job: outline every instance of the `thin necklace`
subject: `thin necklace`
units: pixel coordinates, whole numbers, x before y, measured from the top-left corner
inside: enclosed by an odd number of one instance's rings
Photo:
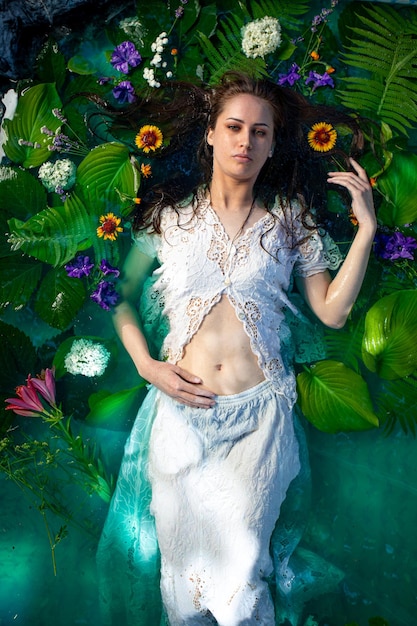
[[[243,231],[253,211],[255,205],[256,197],[254,197],[247,215],[246,215],[245,219],[240,227],[236,233],[231,240],[230,250],[235,241]],[[210,203],[213,209],[214,210],[210,191],[209,190],[210,198]]]
[[[225,257],[223,262],[224,284],[228,286],[231,282],[232,262],[231,254],[234,246],[234,244],[237,239],[243,231],[251,215],[255,205],[256,198],[254,197],[248,213],[244,221],[241,226],[232,239],[231,240],[229,236],[229,243],[227,247],[227,253]],[[211,195],[210,198],[210,203],[213,209],[213,207],[211,200]],[[227,231],[224,229],[225,233]]]

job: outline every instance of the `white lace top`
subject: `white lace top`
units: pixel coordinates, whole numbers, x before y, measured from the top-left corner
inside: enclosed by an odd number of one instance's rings
[[[277,204],[272,213],[267,213],[233,242],[229,237],[209,202],[200,191],[196,200],[178,207],[178,212],[171,208],[163,210],[161,223],[162,235],[142,231],[135,235],[135,245],[146,255],[157,258],[159,265],[144,290],[140,308],[145,334],[152,345],[160,346],[160,358],[176,364],[181,358],[185,347],[199,328],[204,318],[223,295],[227,296],[250,339],[251,347],[266,378],[273,382],[278,392],[284,394],[291,406],[296,398],[295,379],[291,366],[291,358],[281,350],[283,337],[287,337],[289,332],[285,319],[285,311],[288,307],[296,314],[296,308],[287,295],[291,285],[292,275],[309,276],[329,268],[335,268],[341,262],[337,247],[327,235],[323,236],[302,226],[298,210],[285,211]]]

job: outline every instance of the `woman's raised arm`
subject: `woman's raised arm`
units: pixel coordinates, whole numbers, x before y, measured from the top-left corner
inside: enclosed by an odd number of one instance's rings
[[[297,285],[309,306],[324,324],[334,328],[341,328],[345,323],[353,305],[359,293],[365,274],[376,230],[376,220],[371,187],[365,170],[355,161],[351,159],[352,166],[356,172],[329,172],[328,182],[343,186],[349,191],[352,198],[352,210],[358,222],[358,230],[347,255],[337,274],[332,281],[328,272],[321,272],[307,278],[297,278]]]

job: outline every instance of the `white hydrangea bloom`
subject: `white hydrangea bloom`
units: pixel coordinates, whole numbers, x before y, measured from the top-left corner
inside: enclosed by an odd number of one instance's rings
[[[76,178],[76,165],[69,159],[61,159],[53,163],[49,161],[42,164],[39,169],[38,176],[41,181],[48,191],[55,191],[58,189],[68,190],[74,185]]]
[[[71,349],[67,354],[64,361],[64,365],[67,371],[74,375],[80,374],[87,377],[101,376],[104,372],[108,364],[111,355],[109,351],[101,344],[88,339],[78,339],[73,341]]]
[[[266,16],[266,17],[252,21],[243,27],[241,32],[242,36],[242,49],[247,58],[265,57],[268,54],[273,52],[278,48],[281,43],[281,27],[278,19]]]

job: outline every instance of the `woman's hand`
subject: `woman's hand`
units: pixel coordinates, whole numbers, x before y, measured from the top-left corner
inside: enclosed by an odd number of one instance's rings
[[[352,211],[358,223],[359,227],[368,228],[374,235],[376,228],[376,219],[372,194],[372,189],[366,172],[354,159],[350,158],[350,163],[356,172],[342,172],[336,171],[328,173],[328,182],[332,184],[337,184],[346,188],[349,192],[352,198]]]
[[[176,365],[150,358],[141,372],[143,378],[177,401],[188,406],[196,408],[211,408],[215,403],[215,394],[203,387],[201,379]]]

